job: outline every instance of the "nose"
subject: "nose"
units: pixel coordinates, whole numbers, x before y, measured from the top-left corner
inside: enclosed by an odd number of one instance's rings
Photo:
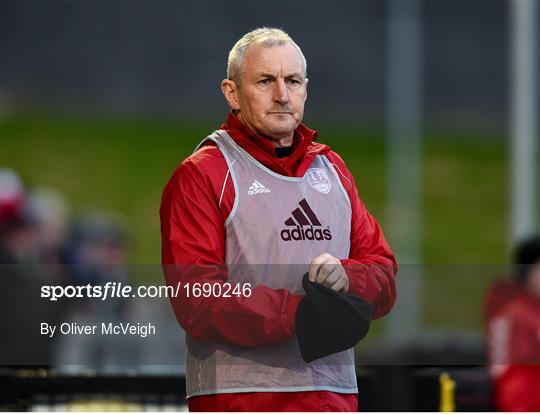
[[[283,79],[279,79],[273,84],[275,85],[274,90],[274,101],[283,105],[288,103],[289,99],[287,87],[284,80]]]

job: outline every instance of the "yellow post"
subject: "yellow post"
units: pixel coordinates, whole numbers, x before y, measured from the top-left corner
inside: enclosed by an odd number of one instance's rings
[[[447,372],[442,372],[439,378],[440,388],[440,412],[452,412],[456,411],[455,400],[455,393],[456,383],[450,376]]]

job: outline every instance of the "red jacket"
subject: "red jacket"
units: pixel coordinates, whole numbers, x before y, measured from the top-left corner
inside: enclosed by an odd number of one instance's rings
[[[225,256],[225,233],[224,222],[232,209],[235,193],[225,159],[217,147],[211,142],[183,161],[176,170],[163,191],[161,209],[162,259],[168,284],[176,284],[179,276],[170,265],[223,265]],[[340,258],[349,276],[349,293],[360,296],[374,305],[376,318],[386,315],[393,307],[396,297],[395,278],[397,264],[378,224],[368,212],[360,199],[352,176],[341,158],[326,145],[314,142],[318,133],[301,124],[295,131],[292,155],[278,159],[272,142],[249,131],[231,112],[222,128],[226,130],[236,143],[267,167],[282,175],[302,177],[317,154],[325,154],[335,167],[351,202],[352,213],[350,254],[348,258]],[[200,341],[210,340],[223,341],[245,346],[257,346],[279,342],[293,335],[295,330],[295,313],[302,296],[293,294],[284,289],[275,290],[265,286],[254,288],[251,297],[229,298],[179,297],[171,299],[178,321],[189,335]],[[217,266],[190,276],[199,282],[203,280],[224,283],[227,279],[225,268]],[[210,402],[210,396],[190,398],[190,400],[206,398]],[[239,325],[248,329],[238,329]],[[251,406],[248,410],[257,410]]]
[[[525,290],[515,284],[507,282],[497,282],[492,288],[487,298],[486,305],[486,324],[488,357],[493,383],[494,408],[499,411],[540,411],[540,300],[533,297]]]

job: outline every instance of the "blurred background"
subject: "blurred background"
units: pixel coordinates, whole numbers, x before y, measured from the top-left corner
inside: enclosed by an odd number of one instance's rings
[[[233,44],[246,32],[262,25],[284,28],[301,47],[308,61],[309,93],[304,123],[320,132],[320,140],[339,152],[355,176],[361,198],[382,227],[401,264],[398,303],[391,316],[375,324],[371,337],[360,352],[364,365],[377,366],[390,355],[397,355],[393,365],[485,365],[482,307],[487,290],[495,280],[509,273],[513,243],[540,230],[538,129],[539,102],[538,67],[540,8],[535,1],[472,0],[468,1],[187,1],[5,1],[0,2],[0,144],[1,192],[4,218],[16,211],[22,215],[11,253],[1,263],[55,263],[139,265],[160,263],[159,203],[162,189],[175,168],[202,139],[223,123],[228,111],[218,85],[225,76],[227,55]],[[416,409],[415,390],[407,389],[390,402],[383,397],[365,402],[363,409]],[[160,272],[140,272],[143,276],[131,276],[138,283],[162,283]],[[405,378],[412,373],[385,375],[374,369],[368,387],[379,387],[383,377]],[[52,273],[66,281],[89,275]],[[438,370],[429,384],[438,399]],[[177,409],[181,402],[174,400],[166,404]],[[455,359],[446,360],[450,348]]]

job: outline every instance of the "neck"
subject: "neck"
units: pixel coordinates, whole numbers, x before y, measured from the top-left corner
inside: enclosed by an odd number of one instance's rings
[[[271,139],[273,143],[276,148],[284,148],[291,147],[293,144],[293,132],[285,137],[281,138],[276,138],[272,137],[268,138]]]
[[[284,148],[291,147],[293,144],[294,131],[282,136],[269,136],[262,134],[258,133],[254,127],[243,117],[241,111],[235,114],[239,120],[247,127],[258,135],[271,141],[273,145],[277,148]]]

